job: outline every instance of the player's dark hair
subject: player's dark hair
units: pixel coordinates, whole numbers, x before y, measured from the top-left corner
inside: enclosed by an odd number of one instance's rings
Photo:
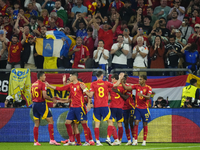
[[[124,76],[125,80],[127,80],[128,76],[128,74],[126,72]]]
[[[102,72],[104,71],[97,71],[96,75],[98,78],[105,73]]]
[[[110,77],[113,79],[114,79],[118,80],[119,78],[118,74],[116,73],[115,73]]]
[[[78,79],[78,73],[76,72],[71,72],[70,74],[77,77]]]
[[[147,80],[147,76],[143,74],[138,77],[140,77],[144,79],[145,80]]]
[[[37,74],[37,79],[40,79],[41,75],[42,77],[44,73],[45,75],[45,72],[41,71],[40,70]]]
[[[78,81],[83,82],[82,79],[78,78]]]
[[[197,80],[193,78],[193,79],[190,80],[190,84],[193,85],[198,82],[197,81]]]

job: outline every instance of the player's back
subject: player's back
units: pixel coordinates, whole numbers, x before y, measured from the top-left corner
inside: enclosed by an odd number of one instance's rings
[[[117,93],[112,90],[112,89],[113,88],[109,89],[110,95],[111,97],[110,108],[121,108],[122,109],[124,105],[124,101],[122,97]],[[123,89],[122,84],[120,84],[117,88],[117,90],[123,94],[124,92],[124,87]]]
[[[42,91],[46,90],[46,86],[45,83],[41,82],[43,81],[38,80],[37,81],[33,83],[31,88],[32,100],[34,102],[44,102],[45,100],[45,98],[43,96]]]
[[[108,89],[113,87],[113,84],[109,82],[101,80],[98,80],[94,82],[91,85],[91,87],[90,91],[94,92],[94,105],[95,109],[97,107],[108,107]]]

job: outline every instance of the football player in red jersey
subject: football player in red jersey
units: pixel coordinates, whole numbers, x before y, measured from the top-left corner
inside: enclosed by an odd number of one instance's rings
[[[70,91],[71,99],[71,106],[67,116],[66,122],[65,123],[70,140],[71,141],[63,145],[75,145],[75,142],[73,136],[74,136],[73,133],[71,125],[72,121],[75,120],[80,121],[83,127],[86,141],[84,145],[85,146],[89,146],[89,138],[88,129],[86,121],[87,121],[87,116],[86,111],[84,105],[84,94],[82,94],[88,90],[86,89],[82,90],[80,86],[81,84],[85,86],[84,83],[78,81],[78,74],[74,72],[75,73],[70,73],[70,79],[71,83],[62,87],[57,87],[50,85],[47,83],[46,82],[47,86],[53,89],[60,91],[65,91],[63,90]]]
[[[97,81],[91,83],[90,90],[90,92],[86,91],[86,94],[90,97],[92,97],[94,94],[94,111],[93,118],[95,122],[95,127],[94,131],[96,140],[96,145],[98,146],[102,146],[102,145],[99,140],[99,129],[100,125],[101,117],[103,117],[103,121],[107,121],[108,123],[107,134],[107,138],[106,143],[109,143],[107,144],[112,145],[110,138],[113,132],[115,132],[113,127],[113,123],[110,110],[108,107],[108,89],[113,87],[117,87],[120,83],[124,75],[124,73],[121,73],[119,76],[119,80],[114,84],[102,80],[104,76],[103,72],[101,71],[99,71],[96,73]],[[120,143],[118,139],[116,137],[115,142],[116,144],[114,145],[119,145]],[[81,85],[81,88],[83,89],[86,87],[83,85]],[[118,133],[114,133],[115,135]]]
[[[60,145],[60,143],[57,143],[54,139],[54,132],[53,125],[54,123],[51,112],[50,112],[48,107],[45,101],[45,99],[51,100],[52,101],[56,103],[56,99],[54,98],[49,98],[51,97],[47,96],[46,91],[45,79],[46,77],[44,72],[39,72],[37,75],[38,80],[32,84],[31,91],[32,95],[33,107],[33,114],[35,123],[33,131],[34,135],[34,144],[35,146],[39,146],[41,145],[38,141],[38,130],[40,121],[40,117],[42,117],[42,119],[46,119],[48,123],[48,129],[50,137],[50,141],[49,144],[54,145]]]
[[[132,135],[133,138],[134,136],[133,137],[134,128],[133,124],[134,118],[134,109],[135,109],[133,97],[132,92],[131,90],[125,90],[124,93],[121,93],[120,91],[113,89],[112,90],[117,93],[123,98],[124,102],[123,110],[124,124],[126,134],[128,141],[126,144],[126,145],[130,145],[132,144],[131,139],[129,126],[129,124],[131,129]],[[126,83],[127,77],[127,76],[126,74],[122,80],[122,82],[124,82],[126,86],[130,86],[130,84]],[[134,142],[134,137],[133,140]]]
[[[148,133],[147,122],[151,120],[150,113],[148,107],[148,100],[149,100],[152,93],[152,89],[150,86],[146,85],[147,76],[142,74],[142,75],[139,76],[139,84],[137,84],[130,86],[126,86],[125,83],[122,82],[122,84],[125,90],[136,90],[135,105],[135,112],[134,117],[135,121],[134,132],[134,140],[132,145],[137,145],[138,129],[139,122],[142,118],[143,122],[143,128],[144,130],[143,141],[142,145],[144,146],[146,145],[147,131]]]
[[[118,139],[121,145],[121,142],[123,134],[123,130],[122,123],[124,121],[123,112],[122,114],[122,109],[124,105],[124,101],[122,97],[117,93],[112,90],[116,90],[115,89],[121,93],[125,92],[124,91],[124,87],[123,89],[121,82],[119,85],[119,86],[113,89],[114,88],[110,89],[112,88],[109,89],[111,101],[110,104],[111,115],[113,120],[116,120],[118,128]],[[117,73],[116,75],[116,73],[111,76],[112,83],[115,84],[119,78]],[[114,142],[113,145],[115,144]]]

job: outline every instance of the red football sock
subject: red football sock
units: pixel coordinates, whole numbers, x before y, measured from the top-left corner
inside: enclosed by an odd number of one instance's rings
[[[134,139],[137,140],[138,134],[138,125],[134,125]]]
[[[93,140],[90,128],[88,127],[89,140]]]
[[[118,138],[117,133],[117,131],[114,125],[113,127],[113,131],[112,135],[113,133],[113,138],[116,139]]]
[[[134,136],[134,128],[135,127],[131,128],[131,132],[133,138]]]
[[[86,142],[89,142],[89,137],[87,124],[86,123],[82,123],[83,128],[84,130],[85,138]]]
[[[80,144],[81,142],[80,137],[80,133],[76,134],[75,133],[76,140],[77,138],[77,143]]]
[[[54,133],[53,124],[48,124],[48,129],[50,137],[50,140],[54,140]]]
[[[74,136],[73,138],[74,135],[72,133],[72,129],[71,124],[65,124],[67,131],[70,141],[70,142],[74,142]]]
[[[131,140],[130,135],[130,129],[127,129],[125,130],[126,134],[128,140]]]
[[[148,126],[144,126],[143,129],[143,134],[144,132],[143,136],[143,140],[145,140],[146,142],[148,130]]]
[[[107,137],[109,137],[110,138],[112,134],[113,130],[113,126],[108,126],[107,131]],[[114,134],[113,133],[113,135],[114,135]]]
[[[123,133],[123,127],[118,127],[118,138],[121,142],[122,139]]]
[[[99,128],[95,128],[94,131],[96,140],[99,140]]]
[[[33,131],[34,135],[34,142],[38,142],[38,127],[34,127]]]

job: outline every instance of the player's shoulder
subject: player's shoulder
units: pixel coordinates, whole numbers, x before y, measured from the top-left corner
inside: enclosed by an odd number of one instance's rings
[[[148,85],[146,85],[147,88],[152,89],[152,87]]]

